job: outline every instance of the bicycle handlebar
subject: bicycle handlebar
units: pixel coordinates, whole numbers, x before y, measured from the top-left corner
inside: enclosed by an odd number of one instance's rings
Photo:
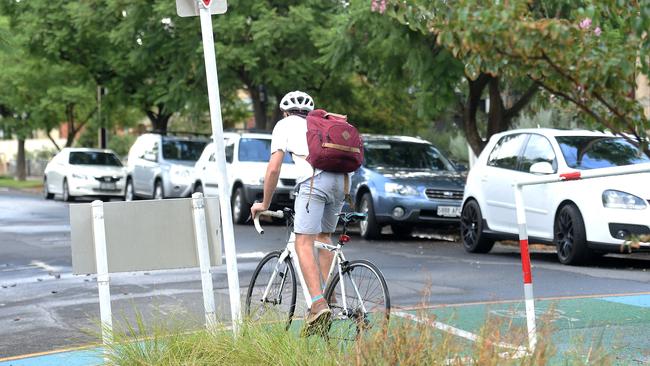
[[[273,217],[282,219],[283,217],[284,219],[284,212],[280,210],[276,211],[265,210],[257,214],[256,215],[254,219],[254,225],[259,234],[264,234],[264,230],[261,226],[259,220],[259,218],[261,215]]]

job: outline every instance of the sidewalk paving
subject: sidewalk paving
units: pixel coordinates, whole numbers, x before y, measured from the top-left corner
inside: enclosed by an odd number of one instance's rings
[[[582,297],[536,300],[537,327],[541,327],[545,318],[552,323],[552,340],[558,353],[549,364],[563,364],[567,355],[571,353],[584,355],[593,347],[601,346],[603,351],[611,355],[616,365],[650,365],[650,293],[642,293],[617,296]],[[434,317],[439,329],[444,328],[469,342],[479,333],[487,318],[503,320],[503,327],[516,326],[525,329],[526,323],[525,304],[520,301],[481,303],[408,310],[393,309],[393,319],[404,318],[415,320]],[[33,366],[37,365],[62,366],[86,366],[102,364],[101,348],[89,348],[55,352],[47,354],[19,356],[11,359],[0,360],[0,366]]]

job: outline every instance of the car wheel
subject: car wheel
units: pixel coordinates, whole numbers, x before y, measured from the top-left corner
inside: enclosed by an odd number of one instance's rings
[[[381,228],[377,223],[374,211],[371,194],[370,193],[366,193],[362,196],[359,207],[360,212],[368,214],[366,220],[360,221],[360,232],[361,236],[365,239],[371,240],[380,238],[381,233]]]
[[[164,192],[162,184],[163,183],[159,180],[157,180],[154,187],[154,194],[153,199],[159,200],[164,199]]]
[[[71,196],[69,192],[69,187],[67,181],[67,179],[64,179],[63,184],[63,190],[62,197],[63,201],[67,202],[71,202],[74,201],[74,197]]]
[[[131,178],[128,178],[126,183],[124,200],[127,201],[134,201],[136,198],[133,187],[133,183]]]
[[[202,184],[199,182],[198,182],[194,185],[193,192],[194,193],[204,193]]]
[[[592,257],[592,251],[587,247],[586,238],[586,233],[583,218],[578,208],[571,203],[560,208],[555,218],[554,231],[554,241],[556,245],[558,258],[562,264],[573,265],[583,263]]]
[[[479,204],[474,200],[469,200],[462,209],[460,223],[461,233],[461,237],[463,241],[463,247],[467,252],[476,253],[488,253],[492,248],[494,244],[494,240],[487,238],[483,232],[483,220],[481,210]]]
[[[239,186],[233,194],[231,201],[233,216],[233,221],[237,224],[244,224],[248,218],[250,214],[250,208],[247,203],[245,198],[244,191],[243,187]]]
[[[54,194],[50,193],[49,190],[48,186],[47,179],[44,179],[43,184],[43,195],[44,199],[49,200],[53,198],[54,196]]]
[[[391,229],[394,235],[399,238],[402,239],[410,239],[413,231],[413,227],[409,225],[401,224],[391,224]]]

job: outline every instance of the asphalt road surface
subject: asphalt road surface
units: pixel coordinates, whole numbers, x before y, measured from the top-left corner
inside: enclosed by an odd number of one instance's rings
[[[0,358],[95,343],[99,340],[99,311],[97,289],[94,276],[75,276],[71,274],[70,233],[68,204],[60,201],[45,201],[39,195],[10,191],[0,191]],[[353,235],[352,242],[344,248],[348,259],[369,259],[379,266],[387,280],[393,305],[399,308],[523,299],[521,267],[518,248],[510,245],[497,245],[489,255],[466,254],[459,243],[445,239],[430,230],[406,241],[399,241],[388,236],[382,241],[370,242]],[[147,324],[172,324],[179,327],[196,326],[203,323],[201,287],[198,269],[114,274],[110,276],[114,323],[118,327],[141,316]],[[637,254],[630,256],[608,255],[587,267],[560,266],[552,248],[533,246],[532,254],[535,298],[545,298],[650,292],[650,254]],[[244,292],[257,262],[266,252],[284,247],[285,227],[268,225],[262,239],[251,226],[235,226],[235,232],[241,287]],[[229,313],[225,267],[214,268],[214,287],[221,321],[228,322]]]

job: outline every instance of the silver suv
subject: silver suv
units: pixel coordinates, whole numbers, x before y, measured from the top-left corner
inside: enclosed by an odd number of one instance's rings
[[[139,197],[159,199],[171,197],[190,197],[193,185],[193,170],[196,162],[200,156],[208,141],[207,139],[202,139],[163,135],[152,133],[140,135],[129,151],[128,160],[125,199],[132,200]]]

